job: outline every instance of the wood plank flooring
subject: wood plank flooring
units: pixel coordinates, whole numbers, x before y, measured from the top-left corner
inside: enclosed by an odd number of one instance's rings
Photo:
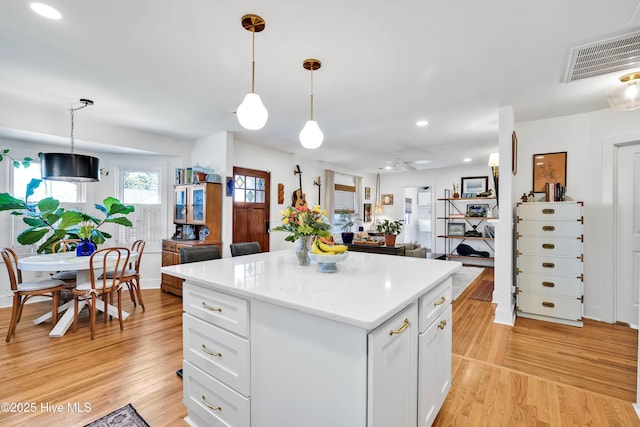
[[[519,318],[514,328],[493,323],[493,303],[468,299],[475,288],[472,284],[453,304],[453,377],[452,388],[434,426],[640,426],[631,404],[635,399],[637,332],[626,327],[587,321],[582,329]],[[88,319],[82,319],[77,333],[68,332],[63,338],[48,338],[49,324],[34,326],[31,320],[47,310],[48,303],[28,304],[11,343],[4,343],[11,308],[0,308],[0,402],[36,403],[37,411],[25,413],[0,412],[0,426],[82,426],[128,403],[132,404],[151,426],[185,426],[186,410],[182,403],[182,381],[174,373],[182,364],[181,299],[157,290],[143,290],[147,312],[135,307],[125,298],[125,309],[132,314],[126,321],[124,331],[120,333],[117,320],[103,324],[99,316],[95,342],[89,340]],[[68,411],[67,404],[90,403],[90,412]],[[63,412],[46,411],[46,403],[63,405]],[[492,279],[493,270],[487,269],[476,281]]]

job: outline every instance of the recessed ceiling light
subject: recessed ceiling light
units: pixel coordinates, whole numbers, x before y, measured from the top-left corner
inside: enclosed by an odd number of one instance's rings
[[[60,12],[54,8],[45,4],[41,3],[31,3],[30,6],[33,11],[42,16],[54,20],[58,20],[62,18],[62,16]]]
[[[416,124],[417,126],[422,127],[426,126],[430,123],[426,120],[419,120],[421,121],[417,121]]]
[[[473,160],[470,158],[466,158],[462,160],[465,162],[470,162]]]

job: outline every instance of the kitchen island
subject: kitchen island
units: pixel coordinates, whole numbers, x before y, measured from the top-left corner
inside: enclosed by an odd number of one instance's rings
[[[163,267],[162,272],[185,279],[183,296],[184,402],[188,410],[187,423],[194,426],[363,426],[429,426],[435,417],[450,387],[451,369],[451,276],[462,264],[454,262],[350,252],[348,259],[338,264],[338,272],[333,274],[320,273],[316,264],[299,267],[293,249],[238,257]]]

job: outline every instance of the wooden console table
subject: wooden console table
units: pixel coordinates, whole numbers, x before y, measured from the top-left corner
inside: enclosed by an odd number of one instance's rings
[[[372,253],[405,256],[405,246],[396,246],[390,247],[382,245],[374,246],[376,245],[365,245],[352,244],[348,245],[348,251],[359,252]]]

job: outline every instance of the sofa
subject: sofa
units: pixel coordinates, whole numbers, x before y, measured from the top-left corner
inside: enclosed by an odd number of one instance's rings
[[[426,258],[428,252],[426,247],[421,247],[421,245],[416,242],[411,242],[409,243],[397,243],[396,246],[403,246],[405,249],[405,256],[422,258]]]

